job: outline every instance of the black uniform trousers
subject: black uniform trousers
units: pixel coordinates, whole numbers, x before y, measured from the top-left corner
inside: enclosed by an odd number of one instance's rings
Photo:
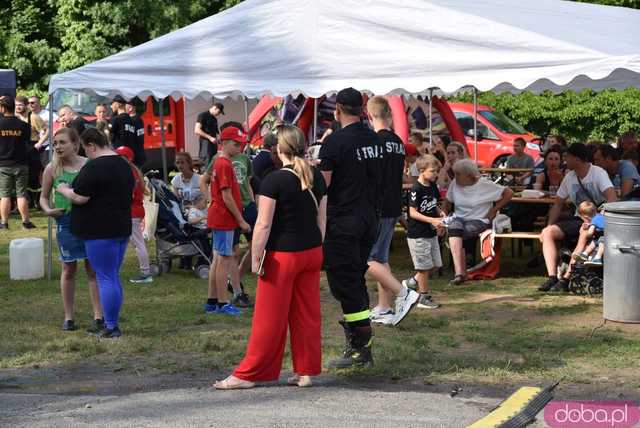
[[[330,216],[327,221],[327,226],[325,240],[323,245],[325,269],[328,281],[332,294],[341,304],[345,319],[349,323],[368,320],[369,314],[369,298],[365,280],[365,274],[368,269],[368,258],[377,236],[378,218],[372,209],[371,211],[356,215],[348,215]]]

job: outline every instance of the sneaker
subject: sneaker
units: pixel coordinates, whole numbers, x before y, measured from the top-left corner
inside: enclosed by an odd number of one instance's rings
[[[204,306],[204,309],[205,313],[209,314],[214,313],[218,313],[218,305],[216,304],[210,304],[206,303]]]
[[[63,322],[62,331],[73,331],[77,330],[74,320],[66,320]]]
[[[28,222],[23,222],[22,225],[24,229],[33,229],[37,227],[30,221],[26,221]]]
[[[9,224],[7,223],[0,222],[0,230],[4,229],[7,230],[9,229]]]
[[[385,313],[389,312],[393,313],[393,311],[389,308],[382,308],[379,306],[377,306],[370,310],[370,313],[369,318],[371,319]]]
[[[113,327],[115,328],[111,329],[106,328],[102,330],[98,336],[99,339],[118,339],[123,335],[118,327]]]
[[[249,297],[245,292],[239,294],[235,294],[232,298],[230,303],[235,306],[239,308],[248,308],[253,307],[253,305]]]
[[[372,323],[380,324],[385,325],[389,325],[393,324],[395,317],[395,315],[392,310],[388,309],[386,312],[370,315],[370,319]]]
[[[217,313],[222,314],[228,315],[235,316],[241,315],[242,312],[237,308],[230,303],[228,303],[223,306],[219,308],[218,309]]]
[[[556,292],[560,292],[565,293],[569,292],[569,285],[568,281],[564,279],[559,279],[554,285],[551,289],[551,291]]]
[[[466,279],[464,276],[460,275],[456,275],[449,283],[449,285],[454,285],[452,286],[464,284],[463,283],[467,280]]]
[[[407,290],[406,296],[402,297],[397,297],[395,300],[395,317],[393,321],[394,326],[399,324],[408,314],[418,301],[419,297],[419,293],[412,290]]]
[[[148,284],[153,282],[153,277],[150,275],[148,275],[141,274],[129,280],[131,283],[140,284]]]
[[[603,259],[601,258],[595,258],[595,257],[591,260],[585,261],[584,265],[587,266],[594,266],[599,267],[603,266]]]
[[[572,256],[571,256],[574,261],[583,261],[583,262],[588,260],[588,256],[586,253],[582,252],[578,253],[573,253]]]
[[[104,319],[94,319],[92,322],[91,326],[87,329],[86,328],[86,333],[91,334],[98,334],[102,332],[105,328],[105,324]]]
[[[435,309],[439,307],[440,305],[434,301],[430,295],[426,294],[420,294],[417,305],[418,308],[431,309]]]
[[[538,287],[538,291],[546,292],[551,290],[559,280],[555,277],[549,277],[546,281]]]
[[[402,283],[403,286],[410,289],[415,290],[413,291],[417,290],[418,286],[418,284],[415,278],[416,277],[411,277],[411,278],[403,280]]]

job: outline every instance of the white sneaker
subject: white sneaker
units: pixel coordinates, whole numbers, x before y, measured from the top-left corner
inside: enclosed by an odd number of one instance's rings
[[[395,314],[390,309],[383,313],[380,313],[370,316],[370,319],[372,323],[387,325],[389,325],[393,324],[395,318]]]
[[[394,326],[399,324],[408,314],[415,305],[418,300],[420,295],[416,291],[408,290],[406,296],[402,297],[397,297],[395,300],[395,317],[393,321]]]
[[[370,310],[370,313],[369,318],[372,319],[381,315],[381,314],[392,313],[394,312],[389,308],[384,309],[379,306],[377,306]]]

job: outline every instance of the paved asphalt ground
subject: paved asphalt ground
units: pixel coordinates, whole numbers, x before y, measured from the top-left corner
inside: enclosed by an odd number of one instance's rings
[[[365,384],[351,383],[343,379],[319,379],[312,389],[271,385],[243,391],[217,391],[203,386],[119,395],[97,395],[21,394],[6,391],[0,394],[0,427],[224,427],[421,427],[464,427],[487,414],[513,391],[486,393],[479,390],[462,391],[454,397],[450,397],[449,387],[426,386],[407,384]]]

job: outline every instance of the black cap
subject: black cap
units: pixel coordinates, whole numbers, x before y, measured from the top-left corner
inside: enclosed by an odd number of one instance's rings
[[[336,102],[338,104],[350,107],[362,107],[363,101],[362,94],[354,88],[350,87],[342,90],[337,93]]]
[[[589,149],[585,144],[581,143],[575,143],[568,146],[567,154],[570,154],[578,158],[584,162],[589,162],[591,158],[591,153]]]
[[[223,115],[225,114],[224,111],[224,105],[221,103],[217,102],[212,105],[216,107],[217,107]]]
[[[117,95],[113,97],[112,102],[116,102],[124,104],[128,103],[127,102],[121,95]]]
[[[133,105],[134,106],[137,104],[142,104],[142,101],[137,96],[130,99],[130,100],[125,102],[125,104],[129,105]],[[115,98],[114,101],[116,101]],[[119,100],[118,102],[120,102]]]

